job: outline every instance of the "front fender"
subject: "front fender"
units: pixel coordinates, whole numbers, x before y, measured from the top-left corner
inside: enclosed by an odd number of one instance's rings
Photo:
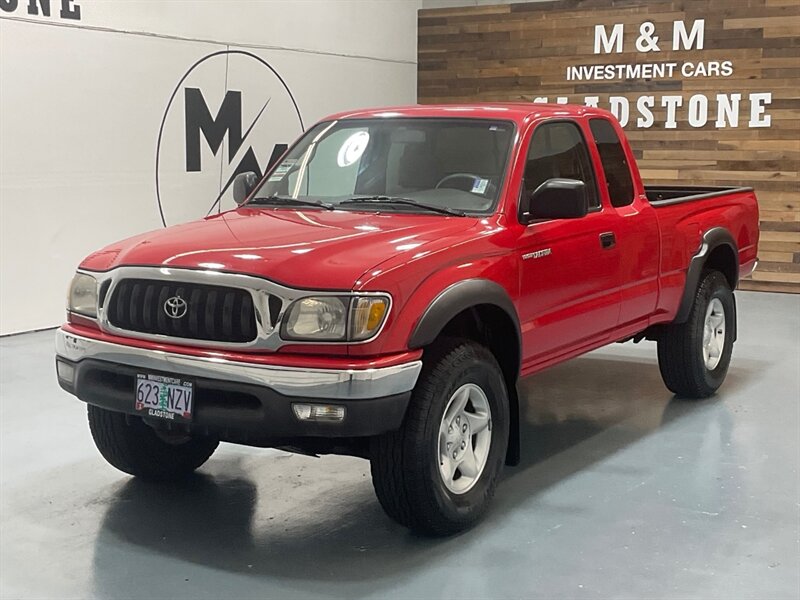
[[[428,345],[436,339],[450,320],[465,310],[474,306],[487,304],[496,306],[504,311],[514,324],[518,334],[520,329],[516,309],[508,293],[503,287],[491,280],[478,278],[457,281],[445,289],[437,296],[420,317],[410,337],[408,345],[410,349],[417,349]]]

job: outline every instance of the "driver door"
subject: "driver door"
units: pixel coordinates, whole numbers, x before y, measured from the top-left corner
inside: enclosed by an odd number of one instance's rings
[[[619,253],[616,247],[608,242],[615,217],[608,208],[602,205],[595,175],[585,140],[582,123],[566,120],[542,123],[535,128],[528,148],[522,193],[530,193],[546,180],[553,178],[577,179],[584,182],[589,200],[589,213],[582,218],[539,221],[529,224],[518,240],[517,252],[521,277],[519,309],[523,339],[524,357],[523,370],[590,346],[609,337],[617,323],[620,309],[618,274]]]

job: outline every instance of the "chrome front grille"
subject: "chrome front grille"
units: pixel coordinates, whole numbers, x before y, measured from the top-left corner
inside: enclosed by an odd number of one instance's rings
[[[256,317],[252,294],[248,290],[238,288],[178,281],[128,278],[119,280],[112,290],[107,305],[107,314],[110,324],[121,330],[189,339],[241,344],[251,342],[257,337]],[[277,300],[279,309],[281,299]]]

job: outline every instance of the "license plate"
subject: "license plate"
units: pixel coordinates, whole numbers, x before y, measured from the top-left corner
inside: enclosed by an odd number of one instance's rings
[[[183,422],[191,420],[193,407],[193,383],[182,379],[150,374],[137,374],[135,397],[135,409],[145,416]]]

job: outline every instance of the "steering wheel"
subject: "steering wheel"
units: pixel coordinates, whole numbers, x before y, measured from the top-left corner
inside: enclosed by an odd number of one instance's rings
[[[445,176],[436,184],[435,189],[439,189],[447,182],[452,180],[461,179],[469,179],[469,188],[463,191],[471,191],[472,186],[475,181],[482,178],[474,174],[468,173],[454,173]]]

